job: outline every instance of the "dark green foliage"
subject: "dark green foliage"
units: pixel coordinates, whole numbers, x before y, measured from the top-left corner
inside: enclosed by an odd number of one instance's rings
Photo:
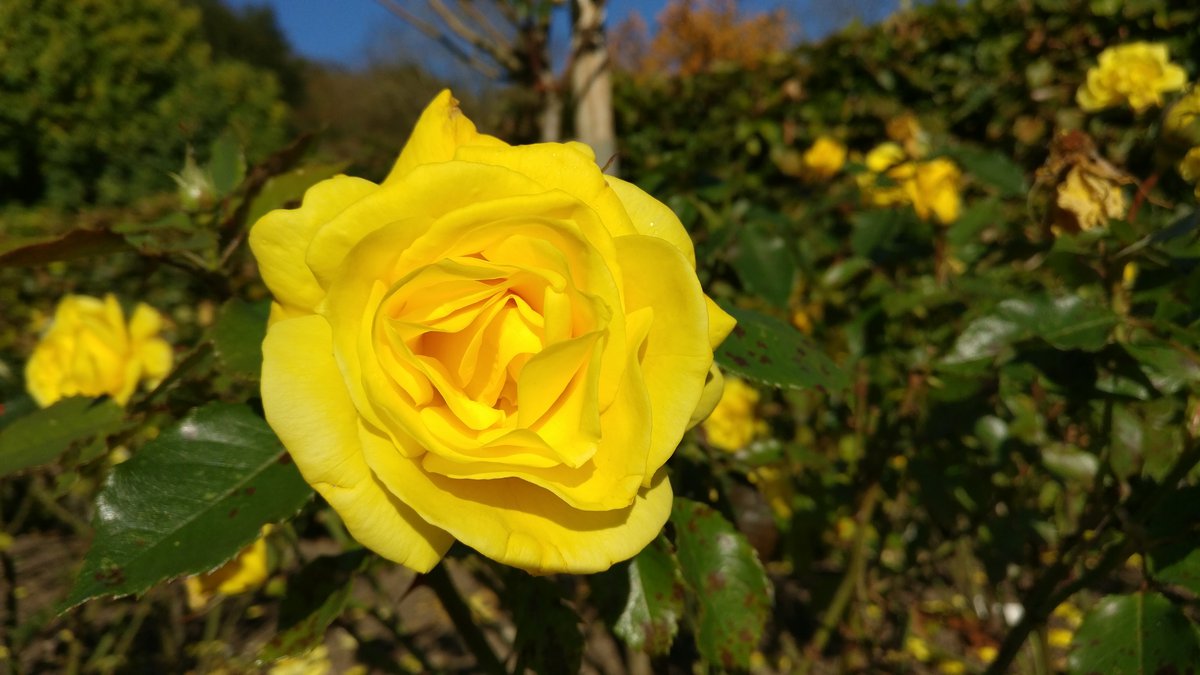
[[[279,100],[279,87],[272,75],[236,60],[214,60],[198,29],[198,13],[168,0],[134,0],[126,2],[9,0],[0,5],[0,175],[0,203],[44,203],[59,207],[120,203],[170,187],[169,173],[177,168],[188,143],[203,148],[225,128],[234,128],[255,158],[283,141],[285,108]]]

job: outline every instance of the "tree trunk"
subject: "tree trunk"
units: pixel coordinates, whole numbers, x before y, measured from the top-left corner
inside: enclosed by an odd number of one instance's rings
[[[572,99],[574,106],[574,127],[576,138],[594,149],[598,161],[610,175],[618,175],[617,152],[613,114],[611,67],[604,31],[606,0],[574,0],[572,6],[573,11],[572,50],[573,57],[570,75]]]

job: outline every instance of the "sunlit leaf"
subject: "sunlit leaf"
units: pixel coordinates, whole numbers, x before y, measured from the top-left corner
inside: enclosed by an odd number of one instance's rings
[[[842,390],[848,387],[849,379],[842,370],[809,339],[794,328],[773,317],[750,310],[723,306],[738,322],[733,332],[717,350],[715,357],[722,367],[747,378],[777,387],[808,388],[830,391]]]
[[[240,404],[211,403],[195,411],[139,450],[131,459],[115,467],[96,503],[95,540],[64,606],[71,607],[96,596],[140,593],[161,580],[208,571],[223,563],[260,535],[260,526],[292,516],[313,494],[265,421]]]
[[[683,577],[692,592],[694,612],[690,618],[694,626],[697,647],[706,662],[729,670],[749,668],[751,655],[761,641],[771,606],[771,585],[754,550],[747,541],[725,518],[708,506],[682,498],[676,498],[671,517],[674,526],[678,559]]]
[[[614,632],[632,648],[645,651],[651,654],[665,654],[671,648],[684,608],[684,588],[679,566],[669,543],[660,536],[628,563],[629,592],[626,603],[613,628]]]

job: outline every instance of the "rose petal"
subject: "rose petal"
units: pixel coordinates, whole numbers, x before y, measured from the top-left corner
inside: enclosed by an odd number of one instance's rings
[[[420,571],[428,571],[437,563],[453,541],[450,535],[424,520],[380,484],[363,458],[359,434],[372,438],[378,435],[360,430],[360,417],[348,397],[332,353],[332,339],[329,326],[320,315],[281,321],[270,327],[263,345],[262,397],[265,415],[307,481],[334,507],[355,539],[389,559]]]
[[[422,113],[408,141],[384,182],[388,184],[403,177],[420,165],[447,161],[452,159],[457,148],[466,145],[477,145],[507,147],[506,143],[494,137],[478,133],[475,126],[462,112],[457,101],[448,90],[442,90]]]

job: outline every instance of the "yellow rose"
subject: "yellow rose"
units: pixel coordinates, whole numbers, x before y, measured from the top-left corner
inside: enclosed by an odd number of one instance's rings
[[[108,395],[122,405],[126,403],[142,381],[152,388],[169,372],[172,362],[171,347],[158,336],[162,325],[162,316],[149,306],[139,302],[128,325],[117,299],[109,293],[104,299],[75,295],[64,296],[57,307],[53,321],[33,351],[25,370],[27,389],[39,406],[45,407],[62,398],[74,396],[95,396]]]
[[[939,158],[916,164],[912,177],[904,183],[904,188],[918,216],[925,221],[932,217],[943,224],[953,223],[959,217],[961,206],[959,187],[961,180],[961,172],[951,160],[944,158]]]
[[[1157,43],[1135,42],[1105,49],[1100,55],[1098,65],[1087,70],[1086,83],[1079,88],[1076,97],[1078,103],[1085,111],[1095,111],[1123,104],[1127,104],[1139,113],[1150,107],[1162,105],[1164,93],[1181,89],[1186,85],[1187,77],[1183,68],[1170,62],[1166,45]]]
[[[1188,151],[1179,166],[1179,170],[1182,177],[1187,181],[1196,183],[1195,194],[1196,198],[1200,200],[1200,145]]]
[[[229,596],[248,592],[258,588],[266,581],[269,575],[267,546],[265,538],[261,537],[240,551],[237,556],[213,571],[205,574],[192,576],[185,579],[189,607],[194,610],[200,609],[216,594]]]
[[[820,136],[810,148],[803,153],[802,159],[805,176],[817,180],[828,180],[837,174],[844,166],[847,155],[847,149],[837,141],[827,136]]]
[[[381,185],[343,175],[311,187],[299,209],[271,211],[254,226],[249,242],[276,301],[263,350],[262,396],[265,414],[305,477],[337,511],[358,541],[390,559],[423,572],[433,567],[455,539],[498,561],[535,572],[595,572],[636,554],[658,533],[670,513],[672,492],[662,467],[700,411],[712,364],[712,352],[735,323],[699,288],[690,238],[670,209],[629,183],[602,175],[589,148],[578,143],[513,146],[477,132],[446,90],[427,107],[390,173]]]
[[[735,377],[730,377],[725,380],[724,391],[715,408],[702,425],[708,443],[715,447],[730,452],[735,452],[748,445],[758,435],[766,432],[766,424],[756,415],[756,408],[760,398],[759,392],[743,380]]]

